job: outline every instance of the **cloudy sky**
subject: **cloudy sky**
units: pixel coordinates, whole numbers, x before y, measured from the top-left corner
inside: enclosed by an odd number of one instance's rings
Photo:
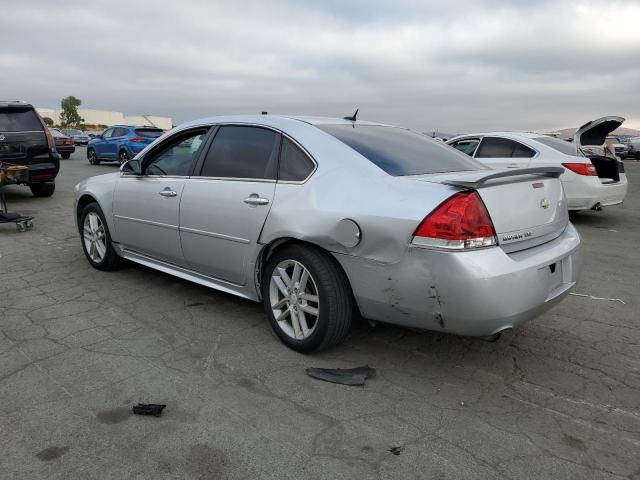
[[[173,116],[175,123],[209,115],[260,112],[344,116],[359,106],[361,118],[419,128],[456,132],[492,129],[550,129],[574,126],[607,113],[627,117],[626,126],[640,128],[640,1],[600,1],[358,0],[226,2],[186,0],[110,1],[4,1],[0,19],[0,96],[10,99],[23,99],[42,107],[57,107],[62,96],[74,95],[82,99],[83,107],[123,111],[127,114],[153,114]]]

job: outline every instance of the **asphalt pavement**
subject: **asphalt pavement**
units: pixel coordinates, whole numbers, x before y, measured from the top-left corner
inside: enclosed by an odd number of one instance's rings
[[[572,219],[583,237],[585,265],[575,292],[587,296],[571,296],[543,316],[494,343],[436,333],[420,333],[389,326],[358,325],[344,345],[317,355],[302,355],[285,348],[272,333],[260,305],[224,294],[136,265],[112,273],[91,269],[84,257],[73,217],[73,185],[86,176],[115,171],[116,165],[89,166],[81,146],[70,160],[64,160],[53,198],[34,198],[26,187],[6,188],[10,209],[34,215],[34,229],[21,234],[11,225],[0,225],[0,479],[178,479],[374,479],[551,479],[640,479],[640,162],[626,161],[631,188],[625,205],[577,214]],[[364,365],[375,367],[378,375],[362,387],[329,384],[306,376],[305,367],[355,367]],[[168,404],[160,418],[133,415],[129,408],[139,402]]]

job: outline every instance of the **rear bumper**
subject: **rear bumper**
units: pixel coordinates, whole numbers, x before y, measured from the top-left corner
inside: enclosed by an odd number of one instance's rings
[[[602,183],[598,177],[584,177],[563,183],[568,203],[569,210],[585,210],[590,209],[599,204],[602,206],[609,206],[622,203],[626,197],[628,188],[628,182],[625,174],[620,174],[620,181],[615,183],[608,184]]]
[[[58,174],[60,165],[60,155],[56,153],[54,154],[50,154],[49,161],[45,162],[28,164],[27,166],[29,171],[29,183],[50,181],[56,178]]]
[[[75,151],[75,146],[73,145],[64,146],[60,145],[62,146],[56,146],[56,151],[61,154],[66,153],[74,153]]]
[[[564,298],[577,281],[581,266],[580,237],[573,225],[569,224],[561,236],[542,245],[518,252],[508,254],[498,247],[466,252],[447,252],[410,247],[404,260],[397,264],[387,265],[345,255],[335,255],[347,273],[358,305],[364,317],[405,326],[471,336],[484,336],[517,326],[540,315]],[[555,272],[551,271],[550,265],[554,265]]]

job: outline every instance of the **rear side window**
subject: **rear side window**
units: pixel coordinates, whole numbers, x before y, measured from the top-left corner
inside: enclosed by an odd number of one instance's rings
[[[283,181],[303,181],[309,176],[316,166],[304,151],[287,138],[283,138],[280,154],[278,180]]]
[[[139,129],[135,129],[135,134],[140,137],[155,138],[159,137],[163,134],[163,130],[159,129],[145,129],[141,128]]]
[[[574,156],[579,156],[575,144],[566,141],[558,138],[547,136],[535,137],[534,140],[545,145],[554,149],[564,154]]]
[[[128,129],[124,128],[115,128],[114,131],[115,132],[111,135],[114,137],[122,137],[128,135],[129,131]]]
[[[356,151],[390,175],[399,176],[439,173],[459,171],[482,170],[487,168],[474,160],[439,141],[431,139],[423,135],[401,128],[373,125],[341,124],[339,125],[318,125],[317,127],[341,141]]]
[[[0,131],[10,132],[31,131],[43,131],[44,129],[34,110],[30,109],[16,109],[11,108],[7,109],[0,109]]]
[[[476,154],[476,158],[530,158],[535,155],[535,151],[528,147],[520,143],[510,139],[498,137],[484,137]]]
[[[277,141],[280,137],[274,132],[264,128],[245,126],[228,126],[220,127],[206,156],[201,172],[201,176],[212,177],[258,179],[275,179],[277,167]]]

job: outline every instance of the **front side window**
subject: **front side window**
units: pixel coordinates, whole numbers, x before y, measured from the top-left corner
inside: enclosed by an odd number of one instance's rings
[[[199,130],[180,134],[173,138],[166,140],[159,148],[151,153],[149,158],[145,160],[146,167],[144,173],[148,175],[183,176],[190,175],[191,167],[198,151],[206,135],[207,130]]]
[[[462,139],[455,142],[451,144],[452,147],[472,157],[477,147],[481,140],[477,138],[469,138],[467,139]]]
[[[202,176],[210,177],[260,179],[275,179],[277,167],[277,142],[280,136],[273,131],[264,128],[249,126],[226,125],[220,127],[207,153],[201,172]]]
[[[535,151],[528,147],[516,141],[510,139],[499,137],[484,137],[476,153],[476,158],[530,158],[535,155]]]
[[[113,134],[114,130],[115,129],[112,128],[105,130],[102,135],[103,138],[111,138]]]
[[[315,165],[312,160],[308,157],[304,151],[287,138],[283,138],[280,154],[278,180],[283,181],[303,181],[309,176],[314,169]]]
[[[399,176],[440,173],[460,171],[483,170],[487,168],[478,162],[445,144],[421,134],[403,128],[374,125],[339,124],[316,125],[320,129],[338,139],[390,175]]]

